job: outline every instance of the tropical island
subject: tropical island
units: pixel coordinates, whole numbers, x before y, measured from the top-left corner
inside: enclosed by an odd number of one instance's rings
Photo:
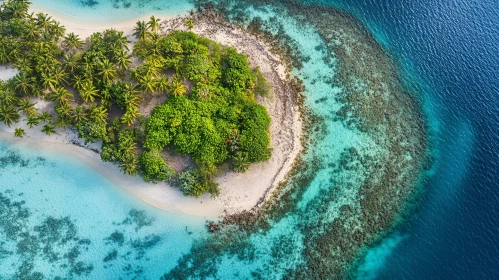
[[[201,37],[190,31],[174,31],[161,36],[160,20],[152,15],[148,21],[137,21],[133,35],[136,39],[133,44],[122,32],[112,29],[94,33],[84,40],[74,33],[65,34],[65,27],[45,13],[28,14],[29,2],[12,0],[6,2],[0,15],[0,65],[12,64],[20,72],[6,82],[0,81],[0,120],[10,127],[24,120],[31,130],[39,126],[46,135],[54,134],[58,128],[74,127],[85,143],[102,141],[100,155],[102,160],[117,163],[123,173],[133,176],[139,174],[147,182],[167,181],[181,190],[184,195],[197,197],[206,192],[216,196],[220,192],[214,178],[223,169],[244,173],[250,164],[268,160],[271,155],[269,128],[271,120],[266,108],[256,102],[255,96],[266,97],[271,96],[271,85],[257,67],[251,68],[247,56],[207,38]],[[177,172],[165,159],[169,154],[178,154],[191,161],[190,168]],[[37,110],[36,101],[50,101],[54,112]],[[16,127],[13,134],[21,139],[27,132],[24,128]],[[189,20],[183,24],[191,30],[194,24]]]
[[[174,268],[165,269],[163,279],[221,278],[217,273],[234,266],[234,277],[244,277],[238,267],[251,265],[245,278],[353,278],[367,246],[376,244],[408,216],[423,192],[424,170],[429,167],[425,123],[420,105],[403,83],[396,62],[361,22],[345,11],[316,5],[301,6],[289,1],[271,3],[255,9],[254,1],[196,1],[192,13],[160,20],[150,16],[96,26],[82,17],[66,16],[61,12],[34,5],[28,8],[26,1],[10,0],[1,9],[0,79],[2,86],[0,138],[26,148],[49,149],[58,153],[65,163],[65,153],[84,161],[117,186],[163,210],[201,216],[211,221],[205,224],[212,235],[193,244],[191,251],[179,259]],[[9,225],[18,226],[19,203],[4,204],[13,209]],[[16,167],[26,165],[19,157],[6,155],[4,162],[14,161]],[[119,200],[123,193],[111,191],[110,201]],[[100,199],[102,186],[95,182],[96,197]],[[115,249],[105,259],[121,257]],[[13,241],[26,245],[27,236]],[[63,188],[54,195],[56,199],[67,190]],[[97,198],[94,208],[104,204]],[[117,228],[113,220],[110,235]]]

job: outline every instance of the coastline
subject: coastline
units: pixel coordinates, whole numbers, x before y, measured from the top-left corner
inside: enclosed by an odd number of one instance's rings
[[[357,259],[363,257],[364,248],[374,245],[387,232],[400,224],[401,218],[419,191],[418,183],[423,179],[426,160],[426,136],[424,120],[418,103],[402,83],[393,59],[358,20],[346,12],[335,8],[311,5],[305,9],[300,5],[283,3],[275,8],[253,13],[254,2],[238,0],[237,5],[229,6],[226,1],[218,1],[206,8],[208,14],[213,11],[231,22],[254,25],[256,31],[263,29],[273,39],[272,31],[279,30],[277,41],[288,45],[284,50],[300,50],[296,52],[288,52],[300,67],[299,74],[306,88],[307,128],[306,148],[297,164],[295,172],[258,211],[225,216],[220,232],[195,248],[166,277],[187,277],[194,273],[216,277],[215,273],[227,255],[237,257],[241,263],[254,262],[253,256],[245,253],[254,251],[273,256],[270,264],[265,262],[250,272],[265,278],[329,278],[330,274],[353,279]],[[287,264],[281,268],[274,264]]]
[[[231,7],[221,0],[219,10],[212,3],[199,7],[199,13],[188,16],[163,19],[161,23],[162,34],[176,29],[187,30],[186,21],[192,20],[194,32],[247,54],[252,67],[260,66],[267,80],[274,85],[275,99],[257,98],[258,103],[266,105],[272,118],[270,133],[274,152],[269,162],[251,165],[250,170],[243,174],[229,173],[223,164],[215,181],[220,184],[221,195],[215,199],[205,195],[198,199],[187,197],[165,183],[156,184],[144,183],[140,177],[131,178],[122,174],[116,164],[100,161],[100,143],[84,145],[73,129],[58,128],[58,134],[47,136],[40,132],[41,127],[28,130],[23,122],[10,128],[0,126],[0,139],[4,137],[30,151],[35,149],[73,160],[83,161],[105,177],[89,177],[90,184],[111,195],[110,202],[119,202],[112,195],[132,195],[129,201],[144,202],[164,211],[165,218],[182,212],[201,222],[201,231],[205,234],[204,219],[210,234],[189,245],[189,251],[171,265],[149,263],[158,257],[147,258],[147,269],[165,270],[164,279],[196,277],[228,278],[225,268],[236,277],[287,278],[328,278],[332,275],[355,279],[370,247],[375,246],[402,222],[423,190],[418,183],[424,180],[428,147],[425,119],[420,110],[420,105],[401,81],[395,60],[357,18],[344,11],[320,6],[269,5],[268,10],[252,10],[253,3],[242,0]],[[86,35],[106,28],[105,23],[97,27],[76,15],[67,17],[68,31]],[[133,42],[133,21],[124,19],[121,23],[109,22],[109,27],[127,25],[118,28]],[[172,156],[171,166],[179,170],[190,164]],[[14,138],[13,129],[20,126],[28,132],[24,139]],[[39,99],[36,107],[53,113],[52,104]],[[283,62],[302,79],[295,85]],[[104,188],[97,183],[101,178],[110,180],[115,185]],[[50,194],[56,200],[63,194],[65,185]],[[74,180],[79,172],[71,167],[65,174]],[[122,263],[127,264],[130,259],[115,250]],[[305,87],[306,97],[300,97],[298,86]],[[178,248],[165,238],[165,243],[178,252]],[[99,201],[100,195],[84,197]],[[183,235],[192,234],[186,226]],[[179,241],[178,231],[172,238]],[[168,226],[160,228],[160,236]],[[113,230],[122,225],[113,223]],[[141,113],[150,112],[151,105]],[[161,246],[162,254],[169,248]],[[109,15],[110,22],[118,19]],[[268,46],[277,46],[270,52]],[[128,234],[128,240],[136,240]]]
[[[35,4],[31,4],[29,8],[29,12],[33,12],[35,15],[40,12],[47,14],[55,20],[60,22],[66,29],[66,34],[72,32],[78,35],[83,40],[95,32],[99,32],[113,28],[119,31],[123,31],[127,35],[133,31],[136,21],[145,20],[147,21],[152,14],[145,15],[134,18],[133,19],[116,21],[104,21],[86,20],[73,18],[69,15],[62,12],[39,6]],[[166,19],[173,18],[172,16],[162,15],[161,18]]]
[[[4,125],[0,125],[0,138],[18,145],[27,145],[41,149],[66,154],[83,161],[123,190],[143,201],[157,208],[174,213],[183,213],[212,219],[216,219],[225,214],[232,214],[257,207],[270,196],[272,192],[291,170],[295,160],[302,150],[301,142],[302,132],[301,116],[295,100],[294,92],[287,81],[289,76],[280,58],[272,54],[269,47],[252,35],[245,33],[236,26],[219,21],[212,21],[207,17],[198,17],[193,31],[198,34],[236,48],[240,52],[248,54],[252,67],[260,66],[261,71],[272,84],[274,91],[274,98],[258,98],[258,102],[266,106],[272,119],[270,130],[271,136],[271,147],[274,151],[270,160],[264,163],[253,164],[246,173],[225,172],[215,179],[220,186],[220,195],[213,199],[207,194],[198,198],[186,197],[178,190],[163,182],[156,184],[144,182],[141,177],[131,178],[122,174],[117,165],[107,162],[102,162],[99,155],[96,151],[100,150],[100,143],[85,145],[74,130],[58,128],[56,134],[48,136],[41,132],[39,128],[29,129],[25,123],[21,122],[9,128]],[[66,33],[73,32],[83,39],[95,32],[111,28],[122,31],[130,38],[135,22],[149,16],[140,17],[132,20],[115,23],[110,22],[108,26],[100,24],[83,24],[63,14],[33,5],[30,11],[47,13],[66,27]],[[186,29],[182,24],[188,17],[170,18],[162,21],[163,32],[175,29]],[[23,127],[28,134],[23,138],[17,138],[13,136],[14,127]],[[39,106],[45,106],[44,102],[40,102]]]

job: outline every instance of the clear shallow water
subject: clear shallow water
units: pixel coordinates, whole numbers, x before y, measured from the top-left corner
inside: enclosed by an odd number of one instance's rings
[[[28,277],[39,271],[48,279],[58,277],[105,279],[113,279],[117,277],[147,279],[157,279],[167,270],[172,268],[180,256],[189,250],[193,241],[206,233],[203,219],[161,211],[144,204],[118,189],[96,171],[84,164],[71,158],[51,153],[13,145],[0,140],[0,197],[1,201],[0,210],[0,279],[7,279],[21,276],[20,272],[24,270],[23,276]]]
[[[85,21],[109,23],[114,22],[125,21],[148,15],[163,16],[161,15],[175,16],[189,12],[194,6],[189,1],[181,0],[169,0],[167,1],[157,0],[78,0],[52,1],[54,0],[37,0],[31,1],[34,5],[55,11],[66,15],[72,18],[80,19]]]
[[[443,1],[431,4],[412,1],[382,2],[376,1],[343,1],[334,3],[324,2],[328,5],[337,5],[351,11],[367,24],[378,39],[400,63],[408,84],[414,88],[424,107],[429,124],[434,164],[427,183],[428,192],[413,219],[367,254],[364,264],[360,266],[361,277],[386,279],[417,278],[464,279],[475,278],[492,279],[499,275],[497,261],[499,257],[498,240],[499,201],[496,190],[499,183],[496,171],[499,167],[498,161],[498,73],[499,61],[494,43],[498,41],[496,9],[492,1],[468,2]],[[332,90],[319,80],[331,71],[321,63],[321,55],[316,48],[318,41],[313,34],[302,34],[297,30],[293,36],[311,59],[299,73],[312,94],[306,101],[319,114],[327,115],[336,104],[329,99],[325,104],[314,105],[316,101]],[[155,9],[153,4],[140,7],[140,3],[155,3],[155,1],[132,1],[136,9],[111,9],[113,1],[104,1],[92,7],[77,6],[83,1],[42,1],[37,1],[55,10],[61,9],[73,16],[87,17],[93,15],[100,20],[109,20],[104,16],[109,13],[128,19]],[[288,217],[282,220],[265,236],[253,235],[252,240],[261,256],[268,256],[272,251],[272,239],[295,232],[286,242],[290,246],[299,247],[303,242],[299,233],[292,230],[298,221]],[[317,154],[325,155],[332,162],[339,156],[339,151],[353,140],[362,141],[341,126],[332,126],[331,130],[342,136],[323,139],[317,146]],[[235,270],[241,271],[239,276],[251,277],[251,266],[257,267],[273,260],[263,257],[254,263],[245,263],[233,257],[226,257],[220,266],[220,278],[234,277]],[[326,169],[317,174],[300,205],[304,206],[317,195],[320,188],[331,176]],[[160,255],[162,271],[166,272],[179,256]],[[122,222],[129,212],[107,209],[117,217],[106,221]],[[153,262],[143,264],[152,278],[161,275]],[[117,199],[115,190],[107,195],[113,196],[109,203],[131,203],[127,197]],[[34,203],[33,207],[45,210],[46,204]],[[39,196],[32,195],[32,201],[41,201]],[[292,263],[282,263],[282,267],[297,265]],[[178,240],[174,234],[165,239]],[[192,242],[188,239],[178,242],[182,244]],[[197,221],[197,226],[201,227],[203,221]],[[163,213],[167,220],[172,217]],[[295,29],[289,28],[292,35]],[[102,259],[106,253],[100,253]]]

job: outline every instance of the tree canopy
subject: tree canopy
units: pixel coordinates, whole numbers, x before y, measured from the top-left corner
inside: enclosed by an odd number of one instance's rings
[[[123,32],[112,29],[94,33],[85,39],[73,33],[65,34],[65,28],[46,14],[40,13],[34,16],[27,14],[29,1],[7,0],[0,14],[0,64],[11,64],[19,70],[18,75],[6,82],[0,81],[0,121],[9,127],[22,120],[31,128],[42,126],[41,130],[48,135],[55,133],[59,127],[74,126],[85,142],[102,141],[101,160],[116,162],[125,174],[132,176],[139,174],[148,182],[168,181],[177,186],[187,195],[198,196],[206,192],[216,195],[219,191],[213,180],[220,168],[228,166],[235,172],[244,172],[252,163],[268,160],[271,154],[269,132],[270,118],[265,107],[256,103],[255,95],[267,96],[270,90],[270,85],[258,68],[252,69],[245,55],[192,32],[174,31],[165,36],[160,35],[160,19],[153,17],[148,21],[138,21],[133,33],[139,41],[132,45]],[[192,158],[194,165],[178,174],[168,165],[167,151]],[[156,106],[149,117],[140,113],[144,101],[161,95],[165,96],[165,102]],[[41,98],[52,101],[56,115],[35,109],[35,102]],[[21,137],[27,132],[17,127],[14,136]],[[193,28],[192,21],[187,24]]]

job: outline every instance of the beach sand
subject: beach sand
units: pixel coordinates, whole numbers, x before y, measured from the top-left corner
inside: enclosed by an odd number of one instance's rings
[[[252,165],[246,173],[225,172],[215,179],[220,186],[220,196],[213,198],[206,194],[198,198],[186,197],[178,190],[163,183],[154,184],[145,182],[139,177],[132,178],[122,174],[117,165],[101,161],[99,154],[100,143],[85,145],[73,129],[57,129],[57,134],[48,136],[41,132],[41,127],[28,128],[24,121],[10,127],[0,124],[0,138],[21,145],[27,145],[54,152],[68,154],[85,162],[124,190],[147,203],[165,211],[178,212],[215,219],[225,214],[231,214],[257,207],[270,196],[272,191],[291,169],[294,161],[301,151],[302,124],[298,106],[288,80],[289,75],[278,57],[269,51],[270,47],[236,26],[230,25],[221,20],[206,16],[196,15],[194,19],[195,27],[194,32],[224,44],[235,47],[239,51],[247,54],[253,67],[260,66],[261,71],[272,84],[274,93],[272,98],[257,98],[258,102],[266,106],[272,119],[270,130],[273,153],[269,161]],[[76,21],[65,15],[32,5],[31,11],[47,13],[66,27],[66,33],[74,32],[84,38],[94,32],[112,28],[124,31],[130,38],[135,23],[138,19],[124,22],[94,23]],[[161,23],[164,33],[177,29],[186,30],[183,24],[187,18],[169,18]],[[23,138],[13,138],[13,132],[16,127],[23,127],[27,133]],[[39,109],[51,111],[50,105],[42,101],[37,104]],[[0,70],[0,77],[5,70],[3,66]]]
[[[7,80],[15,76],[19,71],[11,66],[12,65],[0,65],[0,80]]]
[[[49,15],[55,20],[60,22],[66,29],[66,34],[72,32],[80,36],[81,39],[85,39],[93,33],[96,32],[100,32],[111,28],[122,31],[126,34],[131,35],[137,21],[142,20],[148,21],[151,15],[145,15],[129,20],[119,20],[113,21],[111,18],[107,21],[85,20],[80,18],[76,19],[73,18],[69,15],[44,7],[39,6],[35,4],[31,4],[28,12],[33,12],[35,15],[41,12]],[[161,19],[167,19],[168,17],[162,14]]]

